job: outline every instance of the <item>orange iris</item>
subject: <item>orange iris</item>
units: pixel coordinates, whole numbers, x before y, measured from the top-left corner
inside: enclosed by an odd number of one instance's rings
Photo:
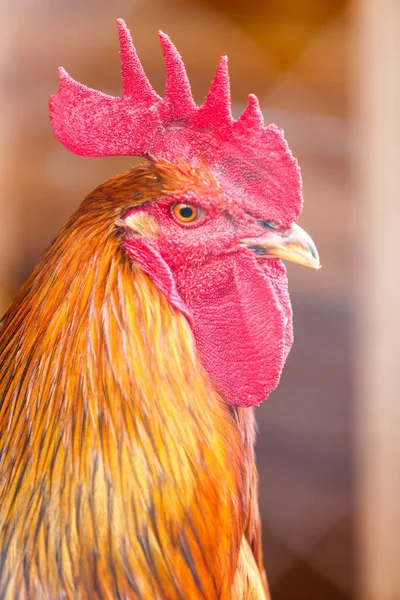
[[[172,211],[176,219],[183,223],[189,223],[195,221],[200,215],[200,210],[197,206],[190,204],[178,203],[173,205]]]

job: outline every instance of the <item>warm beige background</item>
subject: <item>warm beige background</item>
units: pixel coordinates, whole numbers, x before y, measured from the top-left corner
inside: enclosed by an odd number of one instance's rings
[[[358,428],[352,371],[353,325],[363,284],[358,278],[368,238],[360,236],[359,211],[363,212],[362,198],[357,201],[353,173],[358,140],[350,143],[349,88],[354,117],[358,120],[362,85],[355,76],[359,63],[355,49],[367,44],[360,5],[367,11],[374,0],[361,0],[353,6],[344,0],[138,0],[16,0],[0,3],[0,184],[0,313],[60,226],[85,195],[100,182],[130,165],[128,158],[85,159],[72,156],[52,138],[47,113],[47,98],[57,87],[56,68],[61,63],[74,78],[115,95],[120,91],[119,64],[115,17],[126,19],[148,75],[158,93],[162,93],[165,76],[156,30],[161,28],[173,38],[186,63],[196,101],[202,102],[220,54],[229,54],[234,114],[239,114],[250,91],[258,95],[267,120],[282,126],[303,170],[305,207],[300,223],[311,233],[320,250],[323,269],[317,273],[289,265],[291,294],[295,312],[295,342],[278,391],[258,411],[259,429],[258,458],[261,481],[261,503],[265,543],[265,560],[275,600],[336,600],[355,597],[365,576],[364,546],[358,534],[362,514],[355,510],[360,499],[356,487],[361,448],[354,435]],[[368,519],[374,518],[374,502],[370,501]],[[380,16],[390,20],[390,7]],[[396,600],[389,595],[374,600]]]

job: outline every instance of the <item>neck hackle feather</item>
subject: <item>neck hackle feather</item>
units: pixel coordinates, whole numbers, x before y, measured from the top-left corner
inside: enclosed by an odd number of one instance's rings
[[[252,598],[248,591],[263,599],[261,554],[256,502],[256,478],[252,452],[253,436],[252,413],[236,409],[232,415],[206,376],[197,357],[189,325],[145,275],[128,258],[120,247],[119,218],[133,204],[131,189],[135,189],[135,202],[143,203],[173,191],[176,184],[174,171],[165,162],[139,166],[93,191],[67,223],[42,258],[2,321],[0,344],[0,509],[0,594],[3,599],[63,598],[206,599]],[[257,574],[252,582],[251,567]]]

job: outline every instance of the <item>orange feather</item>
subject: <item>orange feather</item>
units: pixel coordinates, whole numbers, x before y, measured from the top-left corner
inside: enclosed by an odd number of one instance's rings
[[[187,186],[210,185],[195,170],[163,162],[141,165],[103,184],[84,201],[43,256],[2,321],[0,345],[0,597],[5,600],[39,598],[85,598],[246,600],[267,598],[263,575],[257,501],[257,481],[253,453],[253,417],[250,409],[229,410],[212,385],[197,356],[192,332],[184,317],[171,306],[146,275],[132,263],[120,246],[119,218],[134,203],[144,203]]]

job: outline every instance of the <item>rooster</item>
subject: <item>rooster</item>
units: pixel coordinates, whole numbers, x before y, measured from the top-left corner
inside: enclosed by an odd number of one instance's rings
[[[318,254],[309,236],[295,224],[302,206],[300,171],[278,127],[264,125],[256,97],[252,96],[239,120],[232,119],[226,58],[222,58],[203,106],[195,106],[182,60],[167,36],[160,34],[168,74],[164,99],[159,98],[147,80],[123,20],[118,20],[121,51],[123,97],[111,97],[81,85],[60,69],[60,89],[49,101],[54,135],[71,151],[84,156],[139,155],[145,162],[97,187],[56,236],[2,320],[0,346],[0,597],[4,599],[262,600],[270,597],[263,570],[254,453],[254,406],[265,400],[277,384],[292,341],[292,317],[283,258],[318,269]]]

